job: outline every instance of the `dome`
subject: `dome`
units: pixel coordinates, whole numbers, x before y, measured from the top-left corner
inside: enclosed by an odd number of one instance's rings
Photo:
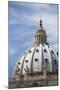
[[[43,72],[44,68],[47,72],[57,72],[58,70],[58,57],[56,53],[53,48],[49,45],[47,43],[47,36],[45,31],[43,30],[42,21],[40,21],[40,28],[41,29],[37,30],[37,32],[35,36],[35,41],[33,46],[26,51],[24,53],[21,58],[20,60],[20,57],[16,64],[15,71],[14,76],[15,74],[15,78],[16,76],[25,75],[28,71],[29,75],[30,73]]]
[[[39,46],[36,45],[36,46],[33,47],[29,49],[24,54],[21,59],[18,60],[18,62],[17,62],[17,66],[16,66],[17,67],[16,70],[17,70],[17,72],[19,72],[19,74],[25,74],[28,71],[29,73],[42,72],[43,71],[44,65],[46,66],[45,68],[47,69],[47,72],[56,72],[59,69],[57,68],[57,64],[58,64],[58,59],[57,59],[57,55],[54,50],[49,46],[44,44],[43,46],[41,43]],[[45,64],[46,64],[46,65]]]

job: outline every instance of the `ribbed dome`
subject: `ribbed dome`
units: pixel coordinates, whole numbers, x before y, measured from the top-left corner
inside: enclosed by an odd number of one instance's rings
[[[16,64],[15,71],[15,76],[18,76],[23,75],[27,72],[30,73],[43,72],[43,69],[46,69],[47,72],[57,72],[58,70],[58,58],[56,53],[53,49],[53,48],[50,47],[47,43],[47,36],[45,31],[43,29],[42,31],[43,26],[42,28],[42,21],[40,21],[40,27],[41,29],[39,30],[37,32],[35,36],[35,41],[34,45],[23,54],[21,60],[20,57]]]
[[[17,74],[19,71],[19,74],[24,74],[28,71],[30,73],[38,72],[42,72],[45,64],[45,68],[47,69],[47,72],[56,72],[58,69],[58,65],[57,67],[58,63],[57,54],[55,52],[52,48],[47,45],[43,44],[45,45],[40,44],[39,46],[35,46],[31,48],[25,52],[21,59],[19,59],[16,65]]]

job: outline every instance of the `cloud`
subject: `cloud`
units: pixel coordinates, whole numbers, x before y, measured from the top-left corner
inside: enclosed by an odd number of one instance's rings
[[[19,2],[21,3],[17,2],[10,2],[9,5],[11,8],[9,8],[10,12],[9,14],[12,14],[8,16],[13,17],[12,19],[14,20],[15,19],[17,20],[13,23],[17,22],[15,23],[19,23],[19,24],[23,22],[23,23],[24,25],[27,21],[28,23],[26,24],[31,24],[29,22],[36,24],[34,22],[38,21],[39,21],[40,17],[42,16],[46,17],[44,16],[47,16],[47,14],[54,14],[52,15],[56,14],[57,8],[57,6],[55,5],[44,4],[40,4],[36,3],[38,4],[34,3],[35,4],[31,3],[25,3]],[[10,24],[12,24],[11,21]],[[31,21],[35,21],[33,22]],[[37,15],[38,15],[38,16],[37,17]],[[35,17],[36,17],[36,18],[35,19]],[[39,18],[38,19],[38,17],[39,17]],[[21,22],[21,21],[22,21],[22,22]]]
[[[27,41],[26,43],[25,41],[24,47],[31,47],[32,43],[32,41]]]
[[[16,49],[14,48],[9,48],[9,54],[10,56],[15,54],[16,53]]]
[[[57,5],[53,5],[53,4],[42,4],[42,3],[28,3],[28,2],[9,2],[9,6],[11,6],[12,7],[13,6],[13,8],[18,9],[19,12],[19,8],[22,8],[22,11],[24,11],[24,8],[25,8],[25,13],[26,11],[30,11],[30,10],[32,11],[35,12],[35,13],[39,11],[44,12],[45,13],[48,10],[49,13],[51,13],[51,12],[53,13],[56,12],[56,9],[57,9]],[[21,10],[21,9],[20,10]],[[30,14],[30,13],[29,14]]]

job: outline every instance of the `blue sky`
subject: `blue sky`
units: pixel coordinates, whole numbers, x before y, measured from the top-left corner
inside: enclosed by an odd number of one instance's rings
[[[58,46],[57,48],[58,42],[57,38],[58,36],[58,18],[57,20],[58,16],[58,7],[55,3],[55,5],[51,4],[45,4],[33,3],[23,2],[13,1],[9,1],[8,4],[8,16],[9,22],[8,26],[9,42],[8,40],[9,46],[9,55],[8,68],[9,68],[8,70],[9,78],[13,77],[12,76],[13,72],[16,62],[17,61],[19,57],[21,57],[23,52],[28,48],[32,46],[33,41],[35,33],[38,29],[39,27],[40,17],[43,21],[43,26],[46,31],[48,37],[48,41],[51,46],[56,50],[57,50]]]

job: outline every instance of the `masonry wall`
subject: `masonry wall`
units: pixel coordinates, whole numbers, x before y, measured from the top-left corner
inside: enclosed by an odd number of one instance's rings
[[[45,77],[41,74],[42,75],[38,74],[36,75],[29,75],[28,77],[24,76],[24,78],[22,78],[19,80],[10,80],[9,83],[9,88],[21,88],[32,87],[36,87],[49,86],[54,86],[58,85],[58,75],[56,74],[48,74],[47,77]]]

